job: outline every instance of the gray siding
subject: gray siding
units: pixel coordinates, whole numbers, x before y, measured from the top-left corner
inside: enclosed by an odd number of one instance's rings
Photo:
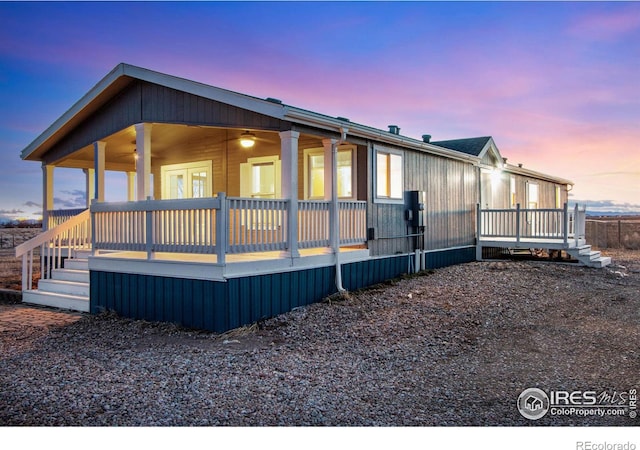
[[[475,206],[478,201],[478,189],[477,168],[471,164],[424,153],[405,151],[403,159],[404,169],[404,191],[411,190],[425,191],[427,198],[425,207],[426,213],[424,248],[428,250],[448,248],[475,244]],[[415,244],[415,238],[383,239],[387,237],[407,235],[407,223],[404,219],[405,206],[401,204],[371,203],[369,211],[368,226],[375,228],[376,239],[369,242],[369,247],[373,255],[381,255],[412,251]],[[369,163],[370,179],[374,180],[373,165]],[[371,198],[374,198],[373,183],[371,183]]]

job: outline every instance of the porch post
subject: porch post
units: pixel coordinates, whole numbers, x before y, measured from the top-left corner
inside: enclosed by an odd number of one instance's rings
[[[481,204],[477,202],[476,207],[476,236],[477,234],[476,241],[476,260],[481,262],[482,258],[482,217]]]
[[[298,242],[298,146],[299,132],[291,130],[279,132],[281,143],[281,172],[282,194],[284,198],[289,200],[288,229],[289,252],[291,257],[299,257]]]
[[[333,225],[335,224],[338,212],[337,207],[337,181],[336,177],[337,171],[337,150],[336,146],[338,141],[335,139],[322,139],[324,150],[324,180],[325,200],[331,201],[331,205],[329,211],[329,240],[330,246],[336,254],[339,252],[339,244],[337,234],[337,227]]]
[[[134,172],[128,172],[126,173],[127,177],[127,200],[130,201],[135,201],[135,177],[136,173]]]
[[[83,169],[83,171],[85,174],[86,198],[86,205],[88,209],[91,204],[92,199],[95,198],[95,169],[91,168]]]
[[[102,141],[96,141],[94,144],[94,154],[95,176],[95,187],[94,198],[99,202],[104,202],[105,186],[105,158],[106,142]]]
[[[53,209],[53,176],[54,166],[43,163],[42,165],[43,175],[43,200],[42,227],[43,231],[49,229],[48,222],[49,218],[48,215],[48,211]]]
[[[152,124],[146,123],[135,124],[136,136],[136,149],[138,156],[138,161],[136,170],[137,180],[137,200],[139,201],[146,200],[151,194],[150,174],[151,170],[151,132]]]

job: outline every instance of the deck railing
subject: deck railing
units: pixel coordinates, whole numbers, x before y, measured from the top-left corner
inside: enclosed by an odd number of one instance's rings
[[[48,210],[46,215],[47,217],[46,229],[48,230],[56,227],[62,224],[73,217],[87,210],[87,208],[81,208],[77,209],[52,210]]]
[[[265,199],[229,198],[226,203],[226,210],[229,220],[229,228],[227,253],[237,253],[282,250],[287,249],[287,219],[289,207],[289,200]]]
[[[288,228],[290,205],[290,200],[267,199],[227,198],[223,192],[214,198],[179,200],[154,200],[120,203],[95,203],[91,206],[94,251],[106,250],[127,251],[146,251],[150,260],[155,252],[216,254],[220,264],[224,264],[226,254],[287,250],[291,239],[297,239],[300,248],[324,247],[329,245],[329,201],[299,201],[297,234],[292,234]],[[338,205],[340,226],[340,245],[362,244],[366,241],[366,201],[340,201]]]
[[[340,236],[340,245],[348,245],[361,244],[366,242],[366,215],[367,201],[338,201],[339,212]]]
[[[478,236],[479,240],[504,239],[514,240],[518,244],[521,240],[532,239],[539,239],[562,240],[566,245],[570,239],[577,241],[585,237],[585,228],[586,210],[577,206],[571,211],[566,203],[562,209],[521,209],[519,203],[515,209],[482,209],[477,205],[478,229]]]
[[[28,241],[16,247],[16,257],[22,257],[22,291],[33,290],[34,276],[34,263],[35,251],[39,249],[40,265],[40,279],[47,279],[51,277],[51,269],[62,267],[63,258],[73,258],[78,250],[90,250],[92,238],[91,236],[90,217],[89,209],[78,214],[74,215],[65,222],[40,234]]]
[[[93,236],[93,251],[109,250],[130,251],[146,251],[149,259],[153,259],[153,254],[159,252],[209,254],[215,253],[224,260],[225,246],[218,246],[217,242],[225,242],[216,234],[216,230],[222,230],[224,217],[218,213],[224,201],[224,197],[178,200],[153,200],[119,203],[94,203],[91,207]]]

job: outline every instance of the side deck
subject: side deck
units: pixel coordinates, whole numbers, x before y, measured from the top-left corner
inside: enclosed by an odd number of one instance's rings
[[[482,209],[477,205],[477,231],[479,252],[484,247],[513,248],[517,249],[536,248],[559,250],[573,249],[585,245],[585,233],[586,211],[577,206],[571,211],[566,203],[562,209],[522,209],[519,204],[513,209]]]

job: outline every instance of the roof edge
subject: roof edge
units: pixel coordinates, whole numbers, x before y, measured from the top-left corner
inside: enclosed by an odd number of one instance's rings
[[[58,130],[75,117],[101,93],[109,86],[115,82],[119,78],[125,75],[126,64],[120,63],[113,69],[95,85],[82,97],[37,137],[26,147],[21,151],[21,159],[26,159],[40,146],[53,136],[57,130]]]
[[[346,122],[340,119],[327,116],[291,106],[287,106],[284,118],[299,123],[326,129],[330,131],[337,131],[343,128],[348,128],[348,134],[355,136],[378,141],[388,144],[407,147],[440,156],[467,162],[477,163],[481,160],[475,156],[442,147],[409,137],[393,134],[383,130],[352,122]]]
[[[174,89],[209,99],[215,100],[275,118],[283,119],[284,113],[284,106],[258,98],[194,81],[124,63],[119,63],[68,110],[26,147],[21,151],[21,159],[27,159],[66,125],[76,117],[110,87],[122,78],[136,79]]]
[[[573,181],[559,177],[554,176],[540,172],[528,169],[510,164],[506,164],[503,169],[504,171],[516,174],[553,182],[564,185],[576,185]]]

